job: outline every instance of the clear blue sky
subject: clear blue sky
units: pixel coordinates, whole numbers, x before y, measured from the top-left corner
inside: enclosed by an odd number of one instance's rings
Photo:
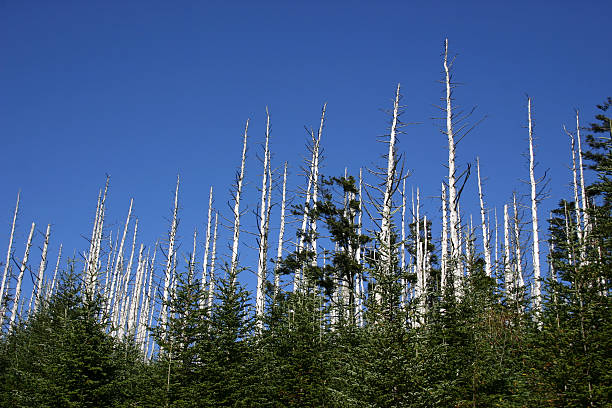
[[[166,234],[176,174],[181,174],[181,248],[187,252],[194,227],[203,235],[209,185],[214,185],[216,206],[228,217],[229,189],[239,162],[241,137],[246,118],[251,118],[246,197],[250,211],[255,209],[261,166],[256,157],[263,141],[266,105],[272,114],[273,166],[289,161],[292,191],[304,181],[299,176],[307,136],[303,126],[317,126],[322,103],[328,102],[328,120],[322,143],[326,153],[323,174],[340,175],[346,165],[351,173],[380,161],[384,148],[375,138],[387,131],[388,118],[381,110],[390,109],[396,83],[402,83],[405,122],[419,123],[405,127],[400,148],[413,175],[407,182],[428,197],[437,196],[445,173],[446,139],[439,131],[436,105],[442,95],[441,53],[445,36],[449,38],[451,54],[456,54],[455,79],[463,84],[456,92],[456,103],[465,109],[478,105],[473,121],[487,117],[457,148],[461,166],[480,156],[488,207],[501,209],[514,190],[527,194],[526,177],[526,93],[533,97],[539,175],[549,167],[551,197],[541,205],[541,220],[560,198],[569,196],[569,143],[561,125],[573,126],[573,108],[580,108],[585,125],[594,116],[595,105],[611,94],[608,82],[611,63],[609,8],[605,2],[534,1],[524,2],[231,2],[118,2],[37,1],[0,3],[0,136],[3,145],[0,166],[0,250],[4,257],[17,190],[22,190],[22,204],[15,243],[17,257],[21,257],[31,221],[36,221],[40,232],[52,222],[51,259],[62,241],[69,256],[88,247],[84,237],[90,235],[97,195],[107,173],[112,175],[106,225],[115,232],[125,218],[130,198],[134,197],[141,241],[150,246]],[[474,178],[464,193],[463,210],[477,216]],[[438,199],[424,199],[424,211],[438,223]],[[31,258],[36,267],[43,238],[38,234]],[[244,218],[245,228],[254,231],[255,218],[251,211]],[[222,230],[219,244],[223,254],[230,235]],[[254,238],[244,235],[244,245],[254,245]],[[272,227],[279,225],[276,211]]]

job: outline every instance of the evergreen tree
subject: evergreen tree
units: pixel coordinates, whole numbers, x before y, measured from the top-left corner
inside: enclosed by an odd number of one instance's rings
[[[129,386],[134,380],[129,368],[137,364],[138,356],[130,346],[118,344],[105,330],[105,326],[97,318],[102,312],[100,297],[83,299],[82,287],[70,263],[70,270],[63,277],[56,294],[24,323],[17,327],[3,340],[1,345],[0,406],[25,407],[88,407],[121,405],[133,391]]]

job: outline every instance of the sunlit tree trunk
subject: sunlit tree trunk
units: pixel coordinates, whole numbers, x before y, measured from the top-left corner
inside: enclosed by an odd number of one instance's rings
[[[8,247],[6,259],[4,267],[0,289],[0,322],[4,321],[5,307],[5,291],[8,291],[7,286],[6,287],[8,273],[10,268],[10,264],[12,252],[12,248],[14,236],[16,221],[18,213],[20,197],[20,192],[18,192],[16,205],[13,218]]]
[[[448,39],[445,39],[444,62],[446,99],[445,97],[446,106],[445,110],[446,116],[446,133],[448,137],[448,185],[449,207],[449,221],[450,243],[451,243],[449,265],[450,263],[450,272],[454,279],[455,289],[461,283],[460,253],[459,222],[456,182],[455,143],[453,129],[452,95],[451,78],[450,70],[452,65],[448,60]]]
[[[518,289],[521,290],[524,288],[524,284],[522,264],[521,244],[520,233],[521,228],[518,211],[518,207],[516,199],[516,195],[514,192],[513,197],[513,204],[514,218],[513,222],[514,226],[515,252],[516,274],[515,281],[518,285]]]
[[[208,310],[209,316],[212,312],[212,308],[214,296],[214,282],[215,266],[217,251],[216,247],[217,245],[217,239],[218,217],[218,213],[216,213],[215,216],[214,228],[212,249],[211,264],[209,276],[208,299]]]
[[[138,224],[138,219],[135,220],[133,239],[129,261],[122,282],[124,286],[121,296],[121,302],[119,320],[117,325],[119,329],[118,334],[120,339],[124,339],[126,326],[129,322],[127,320],[129,316],[128,313],[130,306],[129,285],[131,278],[131,271],[133,263],[136,243]]]
[[[477,172],[478,186],[480,207],[481,219],[481,226],[483,238],[483,249],[485,264],[485,270],[486,274],[490,277],[492,276],[491,257],[490,242],[489,243],[490,237],[488,229],[485,218],[485,210],[482,189],[479,161],[477,157]]]
[[[204,257],[202,265],[202,278],[201,285],[202,293],[205,293],[207,284],[210,278],[208,275],[208,261],[210,244],[211,232],[212,212],[213,190],[212,185],[210,188],[207,222]],[[202,297],[200,306],[203,307],[205,304],[205,299],[206,298]]]
[[[20,265],[19,271],[12,308],[10,322],[9,326],[9,330],[12,330],[14,324],[16,319],[18,310],[21,293],[21,288],[24,275],[27,268],[27,264],[30,251],[32,243],[32,240],[35,228],[35,223],[33,222],[31,226],[31,229],[27,240],[26,247],[23,259]]]
[[[504,206],[504,257],[503,261],[504,265],[504,277],[506,296],[509,298],[513,298],[513,280],[511,264],[510,249],[509,224],[507,203]]]
[[[246,159],[247,142],[247,138],[249,119],[246,122],[243,139],[243,145],[240,172],[236,180],[234,204],[233,214],[234,218],[233,234],[232,251],[230,268],[230,285],[233,285],[235,279],[237,274],[238,260],[238,252],[240,228],[240,219],[241,215],[240,208],[240,204],[244,174],[245,163]]]
[[[60,244],[56,263],[50,289],[49,290],[46,297],[46,301],[50,301],[49,300],[53,295],[56,284],[57,274],[59,268],[62,252],[62,244]]]
[[[278,271],[283,254],[283,242],[285,227],[285,218],[286,196],[287,168],[287,162],[285,162],[284,167],[283,175],[282,194],[280,214],[280,225],[278,242],[276,262],[274,273],[274,296],[278,293],[280,282],[280,275]]]
[[[161,308],[161,326],[165,332],[168,319],[168,304],[170,296],[170,285],[173,279],[173,262],[176,256],[175,253],[175,242],[178,223],[178,200],[180,177],[177,175],[177,181],[174,200],[173,216],[168,237],[168,247],[166,265],[164,272],[164,278],[163,301]]]
[[[37,279],[36,284],[36,292],[34,304],[34,311],[37,311],[40,305],[40,303],[43,297],[43,285],[44,275],[47,265],[47,254],[50,234],[51,224],[48,224],[45,235],[40,264],[39,266]]]
[[[111,286],[107,307],[106,314],[111,316],[111,322],[116,326],[116,317],[118,314],[118,298],[117,294],[119,291],[119,278],[124,266],[123,263],[124,246],[133,207],[133,199],[131,199],[127,217],[124,227],[122,236],[117,254],[117,261],[116,259],[113,275],[113,280]],[[112,315],[111,312],[111,302],[112,304]]]
[[[447,209],[447,205],[446,188],[444,183],[442,183],[441,191],[442,209],[442,227],[441,250],[441,274],[440,289],[441,293],[444,293],[446,286],[447,282],[446,282],[448,270],[448,232]]]
[[[534,281],[534,291],[533,295],[534,309],[540,312],[541,306],[541,276],[540,259],[539,234],[537,208],[537,199],[536,182],[534,174],[535,164],[533,141],[533,131],[531,115],[531,99],[528,97],[528,118],[529,140],[529,169],[531,193],[531,205],[532,225],[533,259]]]
[[[260,214],[258,222],[259,226],[259,252],[257,272],[256,305],[256,316],[259,319],[263,316],[265,301],[266,268],[267,264],[267,237],[266,230],[267,218],[268,178],[268,170],[270,126],[270,115],[266,108],[266,131],[265,140],[262,182],[260,208]],[[258,323],[260,330],[263,326],[263,323],[260,319]]]

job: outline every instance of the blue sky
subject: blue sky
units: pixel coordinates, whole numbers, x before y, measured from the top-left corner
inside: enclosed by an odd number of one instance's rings
[[[584,125],[593,118],[596,104],[611,94],[607,81],[612,60],[608,20],[603,2],[376,2],[188,2],[105,2],[28,2],[3,2],[0,6],[0,131],[3,158],[0,162],[0,252],[5,253],[17,190],[21,190],[22,202],[15,244],[20,259],[31,221],[37,222],[39,232],[52,223],[51,259],[62,241],[68,255],[84,250],[91,230],[97,195],[107,172],[111,177],[106,226],[114,233],[124,220],[131,196],[139,222],[139,240],[150,246],[167,232],[176,175],[181,174],[181,247],[187,252],[195,226],[203,237],[208,188],[214,185],[216,206],[228,217],[229,187],[239,164],[241,137],[246,119],[251,118],[247,171],[245,228],[253,231],[261,165],[255,156],[262,151],[266,105],[271,111],[273,166],[289,161],[291,191],[304,183],[299,168],[305,155],[306,126],[317,127],[322,103],[328,102],[328,118],[322,143],[325,151],[324,174],[358,173],[359,168],[380,164],[384,148],[375,137],[386,133],[391,102],[397,82],[402,84],[405,123],[400,149],[412,174],[407,185],[422,190],[425,214],[438,221],[440,183],[445,175],[446,144],[436,106],[441,96],[443,38],[449,37],[451,54],[457,55],[454,78],[463,85],[456,90],[456,104],[466,110],[478,106],[472,121],[487,117],[457,148],[461,166],[480,156],[487,205],[499,211],[514,191],[527,195],[526,138],[526,93],[532,96],[540,175],[549,168],[550,197],[541,204],[541,220],[560,198],[570,196],[569,145],[561,125],[573,126],[573,108],[581,109]],[[477,217],[475,177],[465,190],[462,208]],[[31,259],[37,266],[43,237],[38,233]],[[219,244],[223,255],[230,234],[222,230]],[[244,235],[243,246],[254,245],[254,238]],[[255,264],[244,254],[246,267]],[[276,211],[272,227],[279,226]]]

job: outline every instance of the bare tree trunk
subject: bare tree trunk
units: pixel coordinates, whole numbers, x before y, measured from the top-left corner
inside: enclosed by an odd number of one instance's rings
[[[499,262],[498,251],[499,247],[498,240],[498,220],[496,206],[494,210],[495,222],[495,266],[497,273],[499,270]],[[496,276],[499,276],[498,272]]]
[[[247,136],[249,120],[246,121],[246,122],[243,140],[243,145],[241,165],[241,169],[236,182],[236,186],[233,212],[234,218],[233,238],[230,277],[230,285],[233,285],[235,279],[237,274],[238,258],[238,251],[240,228],[240,203],[244,174],[244,170],[246,158],[247,140]]]
[[[129,322],[127,320],[129,316],[128,311],[130,307],[129,287],[129,283],[131,279],[131,271],[133,263],[134,255],[135,251],[137,234],[138,224],[138,220],[136,218],[134,228],[133,241],[129,260],[123,280],[124,287],[123,291],[121,295],[121,304],[120,311],[121,309],[120,319],[118,323],[119,330],[118,333],[120,339],[123,339],[125,335],[126,324],[129,325]]]
[[[357,324],[359,327],[363,327],[363,303],[365,295],[363,284],[363,272],[360,272],[357,276],[356,288],[357,294],[357,301],[355,302],[356,312],[355,312]],[[362,230],[362,215],[363,211],[362,186],[362,170],[360,167],[359,176],[359,184],[358,188],[359,200],[358,227],[358,235],[361,236]],[[361,244],[359,244],[356,253],[356,262],[361,265],[362,261],[361,250]]]
[[[541,311],[541,277],[540,260],[539,237],[538,219],[537,212],[537,201],[536,182],[534,173],[535,164],[533,142],[533,131],[531,115],[531,99],[528,97],[528,116],[529,138],[529,153],[530,159],[529,166],[531,193],[531,202],[533,249],[534,288],[534,297],[533,295],[534,309],[537,311]]]
[[[43,287],[44,273],[46,269],[47,265],[47,255],[50,233],[51,224],[48,224],[45,235],[45,238],[38,273],[36,285],[36,295],[34,303],[34,310],[35,312],[39,309],[41,299],[43,295]]]
[[[581,220],[581,214],[580,203],[578,193],[578,181],[576,165],[576,161],[575,142],[573,134],[565,129],[564,125],[564,129],[566,133],[570,138],[570,143],[572,159],[572,167],[573,185],[574,203],[576,222],[576,230],[578,238],[578,242],[582,244],[583,240],[583,232]]]
[[[513,299],[513,276],[511,266],[509,228],[508,209],[507,203],[504,206],[504,273],[504,277],[506,294],[507,298]]]
[[[106,312],[107,316],[111,311],[111,300],[113,300],[113,305],[112,309],[111,322],[116,326],[118,311],[118,298],[117,294],[119,290],[119,277],[123,269],[123,250],[131,216],[133,205],[133,199],[131,199],[127,217],[124,228],[117,255],[117,259],[115,263],[113,283],[112,283]]]
[[[16,205],[14,213],[10,235],[9,239],[9,243],[7,253],[2,279],[0,290],[0,322],[4,321],[5,310],[5,291],[8,291],[6,285],[8,273],[10,266],[15,227],[19,206],[20,196],[20,192],[18,192]]]
[[[448,57],[448,39],[445,40],[444,62],[446,97],[446,133],[448,137],[448,149],[449,153],[448,160],[448,183],[450,226],[449,224],[451,246],[450,251],[450,271],[454,278],[455,287],[460,284],[461,278],[461,269],[459,266],[460,259],[459,224],[459,218],[457,205],[458,201],[456,186],[455,141],[454,142],[453,124],[452,101],[451,79],[450,70],[453,63],[449,64]]]
[[[57,273],[59,268],[62,251],[62,244],[60,244],[57,260],[54,272],[53,278],[50,289],[47,294],[46,298],[47,302],[53,295],[53,294],[56,284]]]
[[[287,161],[284,165],[283,180],[282,195],[281,204],[280,225],[278,242],[276,262],[274,274],[274,296],[276,297],[279,289],[280,281],[280,275],[278,272],[283,253],[283,240],[285,228],[285,217],[286,195],[287,167]]]
[[[261,195],[259,225],[259,252],[257,272],[256,305],[256,318],[261,319],[263,315],[265,304],[265,293],[267,254],[267,236],[265,231],[267,222],[267,207],[268,169],[270,126],[270,115],[266,107],[266,134],[265,139],[264,156]],[[260,319],[257,326],[261,329],[263,326],[263,322]]]
[[[440,292],[443,293],[445,292],[447,275],[448,271],[448,232],[447,209],[447,205],[446,188],[444,183],[442,183],[441,191],[442,209],[442,230],[441,253],[441,271]]]
[[[142,281],[146,262],[143,258],[144,246],[141,242],[138,256],[136,276],[135,283],[132,292],[131,302],[129,306],[129,314],[127,322],[127,338],[134,338],[137,327],[137,320],[140,303],[140,299],[143,283]]]
[[[318,198],[319,176],[320,152],[320,143],[325,120],[326,106],[326,102],[323,106],[317,138],[315,144],[314,143],[315,148],[313,152],[313,171],[312,175],[313,183],[313,204],[316,205]],[[311,217],[311,225],[310,229],[312,234],[312,250],[314,254],[312,265],[317,267],[317,217]]]
[[[218,218],[218,213],[216,213],[215,218],[213,238],[212,253],[211,260],[211,264],[209,277],[210,277],[209,281],[208,296],[208,314],[211,315],[214,296],[214,275],[215,271],[216,251],[217,238]]]
[[[201,288],[203,293],[205,293],[207,283],[209,279],[207,268],[208,266],[208,259],[209,255],[211,224],[213,192],[213,188],[211,185],[210,189],[207,221],[207,225],[205,243],[205,249],[203,262]],[[202,297],[200,306],[203,307],[205,304],[205,299],[206,298]]]
[[[406,266],[405,257],[405,244],[406,240],[405,227],[405,221],[406,199],[405,182],[404,178],[402,185],[402,197],[401,220],[401,233],[400,254],[400,258],[402,274],[404,274]],[[405,288],[407,284],[405,278],[402,277],[401,282],[401,309],[404,310],[407,303],[407,297],[405,292]]]
[[[23,279],[24,274],[26,269],[30,250],[32,244],[32,240],[35,227],[35,223],[33,221],[26,245],[25,253],[21,264],[19,269],[19,273],[14,296],[9,327],[9,330],[12,330],[14,324],[16,319],[21,293],[21,287]]]
[[[197,228],[194,228],[193,241],[192,250],[189,262],[188,269],[189,269],[188,282],[192,284],[193,280],[195,272],[195,258],[196,254],[197,236]]]
[[[585,234],[588,234],[590,226],[589,221],[589,216],[587,212],[587,199],[586,195],[584,175],[583,170],[584,169],[583,162],[583,156],[581,146],[580,126],[579,121],[579,113],[580,112],[576,111],[576,127],[578,146],[578,152],[580,175],[580,183],[582,203],[582,208]]]
[[[521,243],[520,236],[520,222],[518,212],[518,208],[516,199],[516,195],[514,192],[513,197],[514,223],[515,241],[515,246],[516,278],[515,282],[518,282],[518,290],[523,290],[524,286],[524,281],[523,277],[522,264]]]
[[[392,212],[393,200],[392,196],[395,188],[397,160],[396,157],[396,142],[399,123],[400,84],[398,84],[394,101],[391,125],[389,139],[389,145],[387,157],[387,168],[382,208],[380,233],[381,247],[381,263],[383,266],[383,273],[389,275],[392,273],[392,249],[391,240]],[[379,296],[378,291],[376,296]]]
[[[102,237],[104,220],[105,204],[109,183],[109,177],[107,177],[103,194],[100,192],[91,239],[90,244],[90,248],[86,265],[85,282],[85,291],[86,295],[92,298],[95,294],[100,264],[99,259]]]
[[[480,205],[481,221],[481,226],[483,238],[483,249],[485,261],[485,271],[488,277],[492,276],[491,258],[490,241],[489,243],[490,237],[485,218],[485,212],[481,180],[480,171],[479,160],[477,157],[477,173],[479,196]]]
[[[163,301],[161,311],[161,326],[166,334],[166,327],[168,319],[168,306],[170,291],[170,285],[173,278],[173,261],[175,257],[175,242],[178,223],[178,195],[179,191],[180,177],[177,175],[177,181],[174,200],[173,216],[171,226],[169,233],[169,236],[166,266],[164,272],[165,277],[164,282]]]

